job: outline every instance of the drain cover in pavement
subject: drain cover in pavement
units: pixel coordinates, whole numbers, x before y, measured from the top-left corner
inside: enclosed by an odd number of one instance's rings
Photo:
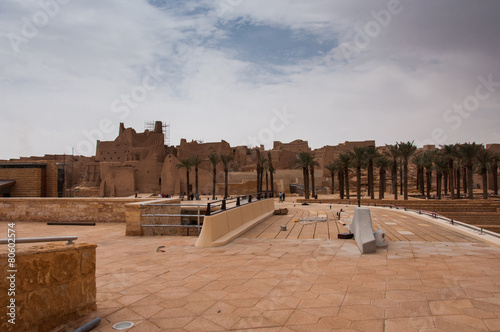
[[[134,326],[134,323],[129,321],[123,321],[125,322],[120,322],[113,325],[112,328],[116,330],[125,330],[130,328]]]

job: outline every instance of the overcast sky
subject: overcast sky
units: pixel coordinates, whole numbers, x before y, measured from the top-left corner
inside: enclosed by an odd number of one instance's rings
[[[95,140],[115,140],[120,122],[141,132],[145,121],[161,120],[171,124],[171,144],[178,145],[181,138],[200,140],[207,142],[225,140],[233,146],[265,144],[266,148],[272,147],[272,141],[308,140],[311,147],[316,148],[346,141],[374,139],[378,145],[413,140],[419,145],[474,141],[484,143],[500,142],[500,1],[441,0],[431,1],[244,0],[198,1],[153,0],[149,1],[73,0],[8,0],[0,2],[0,158],[15,158],[21,156],[70,153],[90,155],[95,152]]]

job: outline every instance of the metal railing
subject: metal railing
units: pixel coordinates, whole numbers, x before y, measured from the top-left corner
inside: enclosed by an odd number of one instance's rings
[[[155,227],[185,228],[188,229],[188,235],[190,228],[196,228],[198,235],[200,234],[204,217],[214,215],[218,213],[236,208],[243,205],[249,204],[255,201],[273,198],[272,192],[263,192],[261,193],[257,193],[226,198],[209,202],[206,204],[162,204],[156,203],[150,204],[146,203],[141,205],[141,207],[153,207],[153,212],[142,214],[141,217],[151,218],[151,224],[143,224],[142,227],[151,227],[152,229],[153,236],[155,236]],[[157,223],[159,218],[169,218],[176,217],[181,218],[181,224],[164,224]],[[180,207],[181,213],[157,213],[157,208],[176,207]],[[182,214],[182,207],[187,208],[196,208],[196,214]],[[182,218],[196,218],[196,224],[182,224]],[[205,212],[201,213],[203,208],[205,208]]]
[[[155,227],[174,227],[193,228],[197,228],[198,234],[199,235],[201,226],[202,228],[201,221],[202,216],[200,213],[200,209],[206,205],[202,204],[157,204],[144,204],[140,206],[144,206],[153,207],[153,212],[151,213],[142,214],[141,217],[148,217],[152,218],[152,224],[144,224],[140,226],[147,227],[152,227],[153,237],[155,234]],[[182,218],[181,220],[181,224],[157,224],[156,222],[158,218],[163,218],[166,217],[180,217],[178,218],[186,217],[190,218],[195,217],[197,218],[197,225],[186,224],[182,224]],[[156,213],[156,207],[174,207],[176,206],[181,207],[181,214]],[[182,214],[182,207],[197,207],[197,214]]]
[[[64,236],[60,237],[47,237],[25,238],[16,238],[14,242],[17,243],[30,243],[49,242],[56,242],[67,241],[67,245],[72,244],[74,244],[74,241],[78,239],[78,236]],[[12,243],[12,239],[0,239],[0,244],[5,244]]]
[[[245,205],[257,200],[268,199],[273,198],[272,192],[260,192],[262,193],[257,193],[226,198],[219,200],[213,201],[206,204],[207,208],[205,214],[207,216],[213,215],[224,211],[233,209],[243,205]],[[218,207],[220,209],[213,209]]]
[[[440,219],[448,222],[452,225],[456,225],[464,227],[474,231],[480,234],[486,234],[500,239],[500,234],[486,230],[482,227],[478,227],[452,219],[433,211],[429,211],[418,209],[419,210],[409,209],[405,206],[398,206],[394,204],[384,205],[375,203],[373,206],[378,207],[389,207],[390,209],[394,208],[398,210],[403,209],[404,211],[413,212],[418,214],[422,214],[427,215],[436,219]],[[367,205],[370,206],[369,202]]]

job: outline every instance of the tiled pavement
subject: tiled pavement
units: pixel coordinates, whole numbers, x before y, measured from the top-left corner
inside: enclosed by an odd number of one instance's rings
[[[240,238],[225,247],[204,249],[194,247],[195,238],[153,237],[144,238],[124,237],[124,224],[100,224],[95,227],[46,226],[40,223],[16,223],[18,236],[79,235],[79,241],[98,243],[97,262],[98,307],[97,311],[72,324],[72,328],[96,317],[104,319],[95,331],[111,331],[114,323],[130,319],[137,325],[128,331],[218,331],[231,330],[292,331],[500,331],[500,248],[460,235],[452,235],[426,240],[422,232],[443,233],[443,229],[432,224],[411,230],[420,240],[390,241],[388,249],[379,249],[376,254],[361,255],[353,240],[284,238]],[[397,223],[393,228],[401,227],[406,223],[392,210],[382,210],[380,214],[372,212],[376,223],[389,219]],[[165,252],[155,252],[159,245],[166,245]],[[6,223],[0,223],[0,231],[6,229]]]
[[[307,207],[297,203],[277,203],[276,208],[288,208],[288,215],[275,215],[248,231],[243,237],[250,238],[283,239],[337,239],[338,233],[347,232],[347,228],[342,225],[351,221],[355,206],[349,205],[314,204]],[[438,225],[418,215],[384,208],[372,208],[371,211],[373,226],[376,231],[380,225],[385,232],[388,241],[405,241],[454,242],[478,242],[478,240]],[[326,218],[326,222],[306,221],[315,218]],[[341,221],[337,219],[337,214],[342,208]],[[287,231],[282,231],[281,226],[287,226]]]

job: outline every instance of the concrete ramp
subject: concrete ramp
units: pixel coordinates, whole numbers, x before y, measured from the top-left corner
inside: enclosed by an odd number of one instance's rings
[[[356,207],[354,214],[353,219],[349,227],[350,232],[354,234],[354,238],[362,254],[371,253],[376,252],[376,243],[375,238],[373,232],[371,216],[369,208],[363,207]]]

